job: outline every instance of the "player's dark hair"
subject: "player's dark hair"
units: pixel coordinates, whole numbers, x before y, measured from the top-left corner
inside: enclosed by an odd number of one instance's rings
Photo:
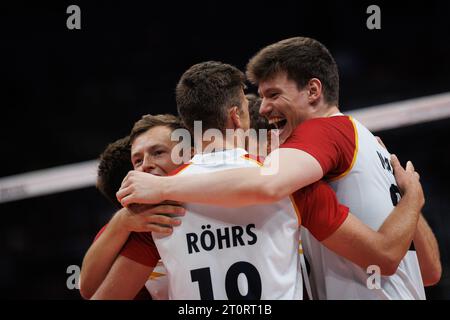
[[[137,137],[150,129],[154,127],[161,126],[165,126],[173,130],[179,129],[183,129],[185,128],[180,118],[170,114],[153,115],[147,114],[149,115],[143,115],[141,119],[136,122],[133,127],[130,134],[130,144],[132,144]]]
[[[254,56],[250,60],[248,64],[246,73],[248,78],[253,84],[257,84],[261,81],[267,80],[281,72],[286,72],[288,79],[295,81],[299,89],[305,86],[311,78],[317,78],[322,82],[324,99],[327,103],[338,105],[339,99],[339,77],[337,64],[326,47],[318,41],[307,37],[294,37],[277,42],[262,49]]]
[[[96,186],[104,196],[120,209],[122,207],[116,197],[116,193],[120,188],[122,181],[129,171],[133,169],[130,158],[130,138],[127,136],[108,145],[101,155],[98,167],[97,181]]]
[[[224,132],[227,119],[227,112],[231,107],[236,106],[241,110],[241,89],[245,87],[245,75],[235,67],[224,63],[213,61],[209,61],[194,65],[185,72],[180,79],[176,87],[176,99],[178,112],[187,128],[193,133],[194,127],[194,121],[202,120],[202,128],[204,131],[211,128],[219,129]]]

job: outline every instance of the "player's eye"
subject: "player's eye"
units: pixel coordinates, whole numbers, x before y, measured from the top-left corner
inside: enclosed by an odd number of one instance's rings
[[[154,151],[153,155],[156,156],[160,156],[165,153],[165,150],[157,150],[155,151]]]

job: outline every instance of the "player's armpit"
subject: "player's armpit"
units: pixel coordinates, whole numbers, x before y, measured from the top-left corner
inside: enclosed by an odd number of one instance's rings
[[[154,268],[136,262],[126,257],[119,255],[112,266],[110,271],[100,286],[91,299],[96,300],[132,300],[137,295],[139,291],[144,285]]]

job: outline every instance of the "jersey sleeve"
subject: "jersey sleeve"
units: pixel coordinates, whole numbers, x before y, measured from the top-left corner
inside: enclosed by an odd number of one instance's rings
[[[355,126],[349,116],[337,116],[335,117],[312,119],[304,122],[298,126],[284,144],[279,147],[284,148],[293,148],[306,152],[315,158],[321,166],[326,179],[332,179],[344,173],[351,168],[357,147]]]
[[[311,233],[317,240],[322,241],[327,238],[332,234],[340,227],[347,217],[349,212],[349,208],[343,205],[339,204],[334,190],[326,183],[322,181],[317,182],[298,191],[293,194],[293,197],[301,216],[302,225],[310,231]]]
[[[147,232],[132,232],[121,250],[120,255],[124,256],[134,261],[147,266],[154,267],[160,259],[158,251],[151,235],[151,233]]]

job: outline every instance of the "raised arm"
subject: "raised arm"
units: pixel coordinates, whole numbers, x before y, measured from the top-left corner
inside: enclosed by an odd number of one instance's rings
[[[95,292],[104,280],[120,251],[127,240],[131,232],[156,232],[169,235],[172,231],[172,226],[180,225],[180,220],[161,215],[161,214],[184,215],[185,209],[180,206],[164,205],[159,205],[155,206],[144,206],[140,208],[135,208],[134,212],[124,208],[120,210],[116,213],[102,232],[87,251],[83,261],[80,278],[80,293],[84,299],[90,299]]]
[[[424,215],[420,215],[415,235],[413,240],[419,262],[422,278],[425,286],[431,286],[437,284],[441,278],[442,270],[439,248],[437,240],[433,233],[433,232],[423,216]]]
[[[396,271],[399,264],[406,254],[409,247],[414,236],[420,211],[424,204],[424,198],[423,191],[420,184],[418,175],[414,170],[412,163],[408,162],[405,172],[395,156],[392,156],[392,162],[399,187],[403,192],[403,197],[385,221],[378,231],[374,231],[364,224],[354,216],[350,214],[341,226],[330,236],[321,242],[331,250],[364,268],[373,265],[379,265],[382,275],[392,275]]]
[[[183,202],[211,204],[229,207],[238,207],[247,205],[269,203],[277,201],[289,195],[299,189],[321,179],[323,175],[322,168],[317,160],[306,152],[297,149],[281,148],[272,152],[265,162],[263,167],[235,169],[205,174],[197,174],[194,179],[191,175],[184,175],[168,177],[160,177],[134,171],[130,172],[124,180],[117,196],[122,205],[127,206],[134,203],[158,203],[164,200],[173,200]]]

